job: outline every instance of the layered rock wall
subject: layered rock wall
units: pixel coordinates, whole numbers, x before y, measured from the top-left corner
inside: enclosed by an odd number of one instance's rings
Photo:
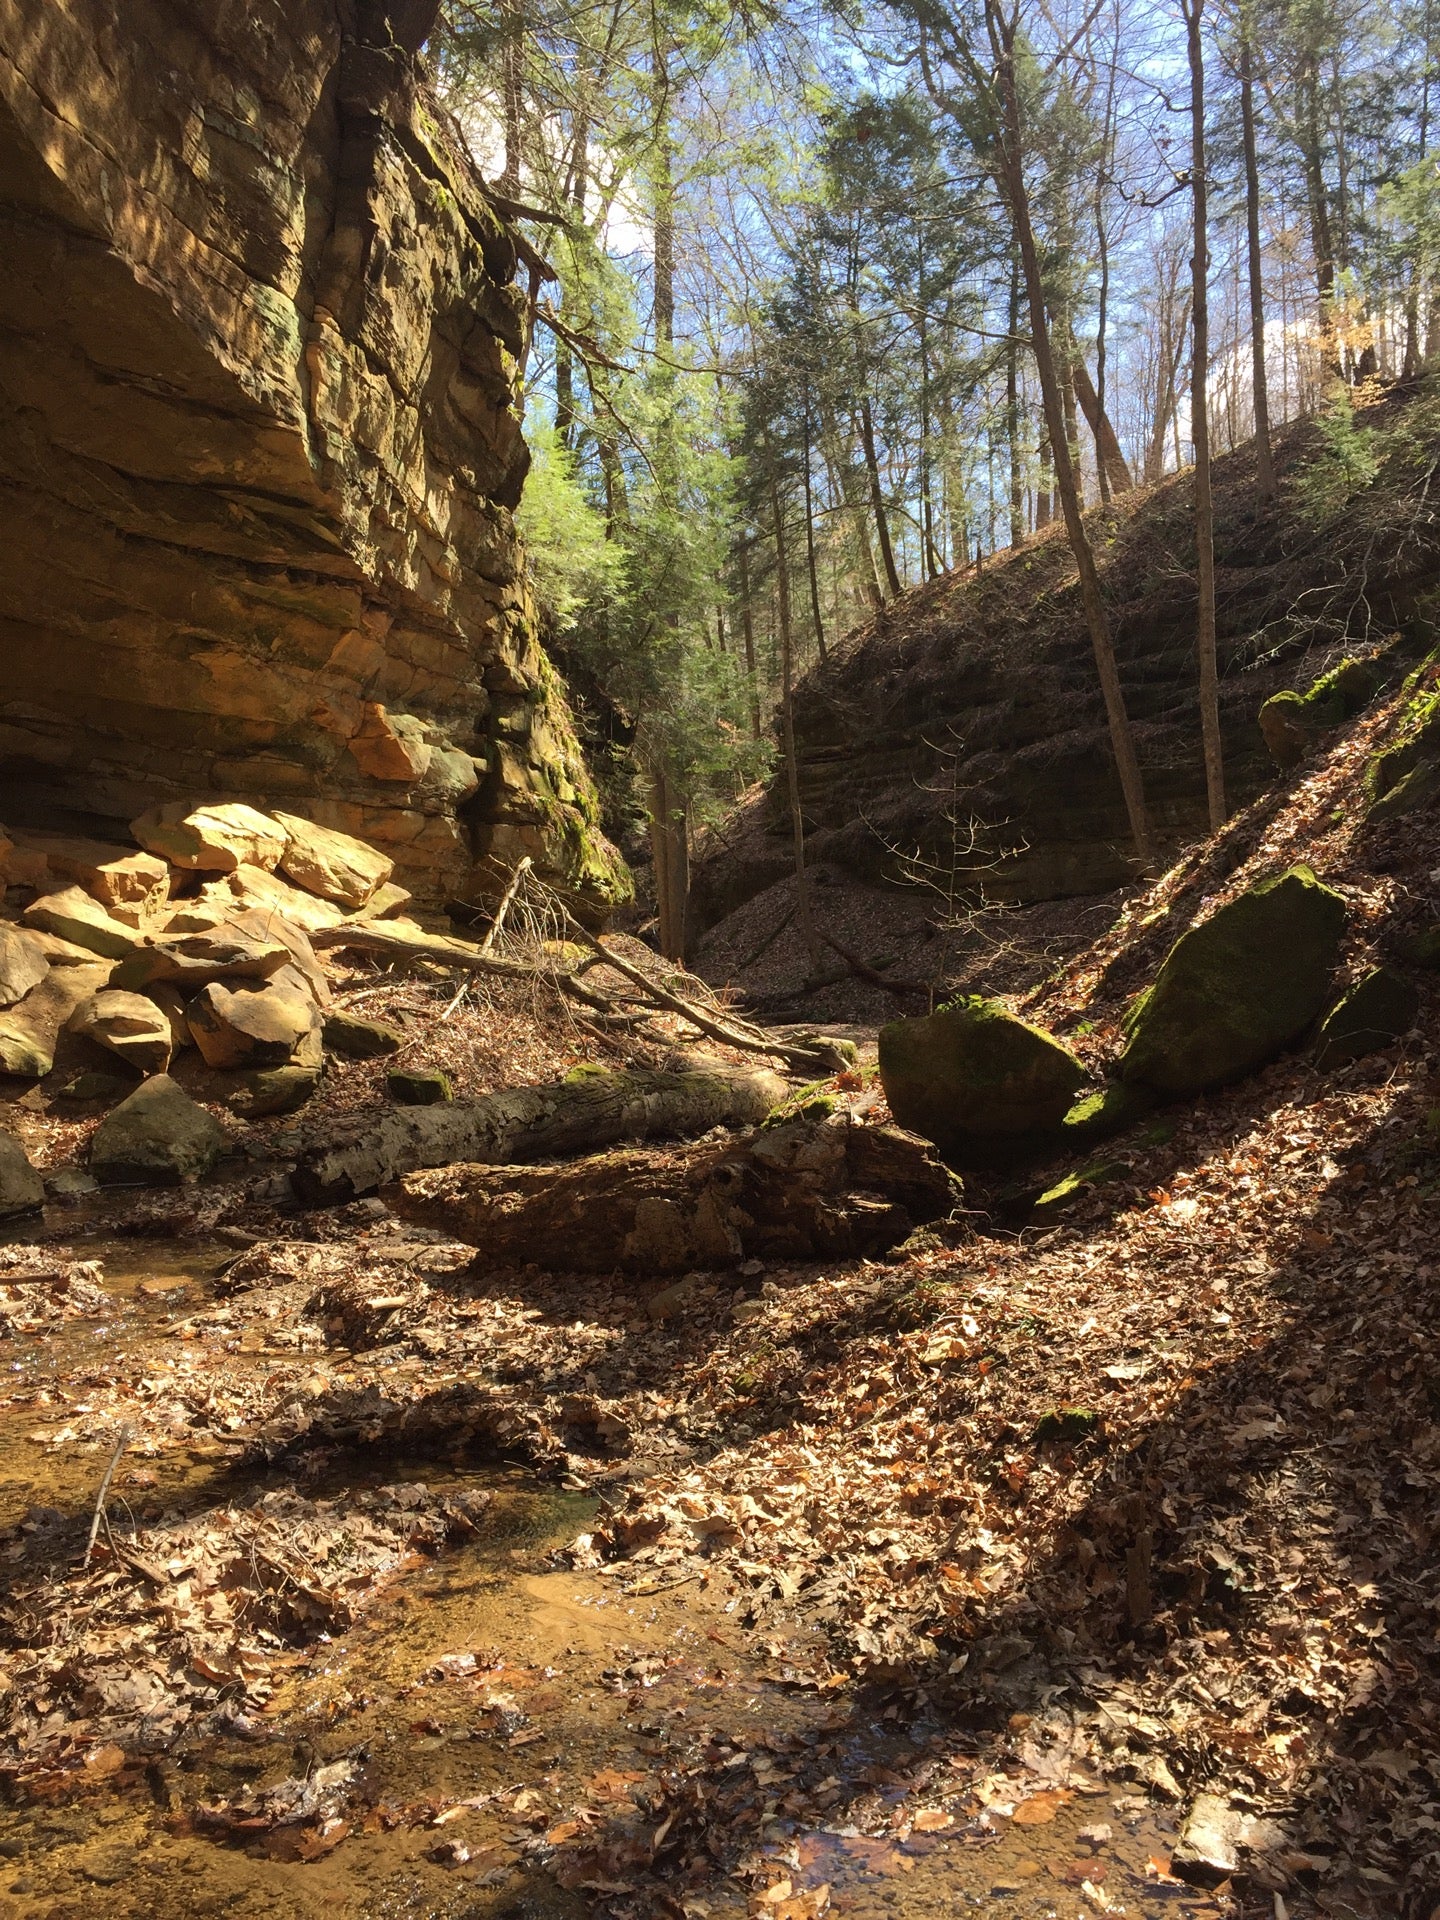
[[[0,819],[102,833],[161,799],[235,798],[282,807],[381,843],[423,898],[477,898],[524,851],[598,907],[624,890],[623,869],[593,827],[593,798],[559,683],[540,652],[511,522],[528,463],[515,403],[523,317],[513,244],[418,76],[416,54],[436,11],[431,0],[0,0],[0,784]]]

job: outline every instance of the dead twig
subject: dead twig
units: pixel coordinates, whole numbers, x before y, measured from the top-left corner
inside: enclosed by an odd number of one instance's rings
[[[531,857],[527,855],[520,859],[496,909],[493,919],[480,944],[480,951],[487,954],[491,951],[503,928],[506,917],[513,902],[533,864]]]
[[[133,1436],[134,1429],[131,1423],[127,1422],[120,1427],[114,1448],[99,1489],[89,1531],[82,1563],[84,1570],[89,1568],[105,1510],[106,1497],[119,1459]]]

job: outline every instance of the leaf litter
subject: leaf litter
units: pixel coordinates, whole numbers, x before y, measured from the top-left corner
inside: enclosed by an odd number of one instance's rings
[[[234,1840],[287,1832],[294,1862],[374,1819],[459,1825],[503,1806],[506,1852],[613,1914],[838,1912],[860,1876],[920,1886],[937,1858],[993,1855],[1007,1900],[1041,1884],[1082,1911],[1391,1914],[1430,1920],[1440,1886],[1436,1535],[1440,1400],[1434,1368],[1440,1165],[1433,993],[1416,1036],[1388,1053],[1323,1078],[1299,1055],[1117,1143],[1115,1175],[1040,1234],[962,1221],[884,1263],[810,1264],[693,1278],[679,1315],[653,1320],[644,1286],[536,1273],[497,1274],[367,1204],[301,1219],[250,1191],[231,1203],[230,1231],[254,1244],[162,1334],[43,1386],[20,1382],[6,1411],[60,1459],[97,1463],[124,1422],[132,1476],[215,1449],[230,1473],[283,1468],[297,1490],[117,1523],[80,1572],[73,1516],[37,1508],[1,1546],[15,1569],[3,1616],[7,1769],[30,1792],[130,1776],[158,1729],[261,1717],[288,1657],[340,1634],[457,1530],[448,1497],[391,1487],[314,1500],[297,1489],[375,1446],[512,1460],[600,1498],[596,1519],[560,1558],[584,1593],[683,1608],[692,1624],[754,1650],[766,1721],[724,1725],[735,1658],[617,1651],[601,1683],[648,1732],[580,1779],[552,1770],[429,1808],[365,1809],[365,1761],[356,1755],[194,1806],[186,1818]],[[1196,906],[1301,853],[1346,890],[1355,910],[1354,970],[1436,914],[1423,819],[1367,835],[1346,798],[1382,715],[1162,878],[1027,1004],[1103,1065],[1125,1001]],[[477,1689],[471,1719],[517,1766],[548,1743],[523,1701],[545,1690],[459,1653],[424,1689]],[[1206,1889],[1186,1820],[1204,1798],[1234,1842]],[[470,1876],[483,1861],[465,1832],[437,1871]]]

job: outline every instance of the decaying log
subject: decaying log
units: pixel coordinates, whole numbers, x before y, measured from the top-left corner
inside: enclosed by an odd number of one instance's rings
[[[372,1191],[408,1172],[466,1161],[494,1165],[588,1152],[624,1140],[697,1135],[717,1126],[754,1126],[789,1092],[784,1080],[765,1070],[730,1068],[717,1063],[704,1072],[614,1072],[583,1067],[557,1083],[504,1090],[480,1100],[356,1114],[331,1123],[321,1136],[308,1139],[290,1179],[298,1197],[311,1205],[338,1204]]]
[[[734,1141],[666,1150],[624,1148],[561,1167],[454,1166],[411,1175],[385,1190],[385,1199],[401,1217],[476,1246],[482,1263],[502,1269],[532,1263],[560,1271],[628,1271],[662,1274],[730,1266],[745,1258],[794,1259],[871,1254],[900,1242],[914,1226],[949,1214],[963,1198],[959,1182],[936,1157],[930,1142],[896,1128],[868,1126],[841,1114],[773,1123]]]

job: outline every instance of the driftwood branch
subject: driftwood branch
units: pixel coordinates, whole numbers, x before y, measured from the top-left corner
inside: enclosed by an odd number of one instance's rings
[[[708,1038],[739,1051],[778,1058],[797,1071],[818,1074],[836,1070],[850,1063],[839,1047],[822,1039],[806,1042],[784,1040],[742,1020],[717,1016],[661,984],[636,964],[607,946],[565,911],[570,939],[588,949],[587,957],[577,965],[528,960],[486,950],[483,945],[452,937],[372,924],[347,923],[318,931],[311,939],[317,951],[347,947],[399,960],[421,959],[463,971],[528,982],[543,981],[597,1013],[608,1016],[626,1011],[582,976],[601,965],[613,969],[639,990],[647,1007],[679,1016]]]

